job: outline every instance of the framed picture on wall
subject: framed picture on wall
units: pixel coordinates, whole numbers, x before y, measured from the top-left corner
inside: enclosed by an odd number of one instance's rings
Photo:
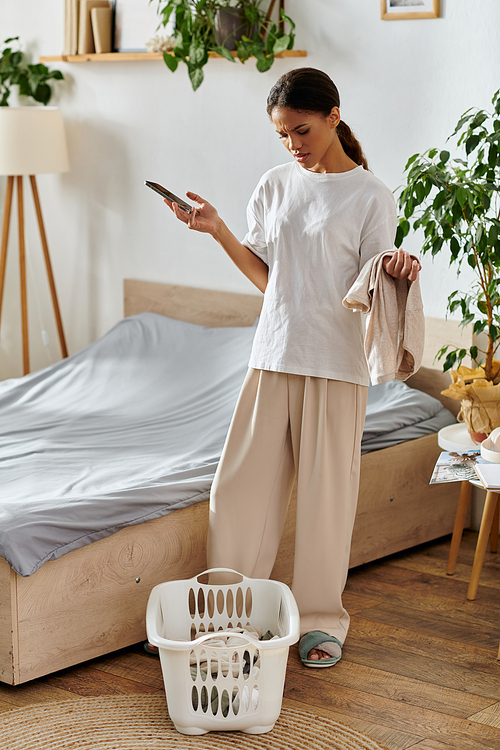
[[[440,0],[381,0],[381,16],[382,20],[398,20],[409,19],[436,18],[440,18]]]
[[[157,34],[157,28],[162,18],[158,15],[158,2],[149,3],[145,0],[114,0],[115,17],[114,40],[114,50],[120,52],[145,52],[147,48],[147,42]]]

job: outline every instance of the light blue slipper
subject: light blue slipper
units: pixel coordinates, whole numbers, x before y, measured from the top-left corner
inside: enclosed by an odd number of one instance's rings
[[[342,654],[342,643],[335,637],[318,630],[314,630],[306,634],[300,639],[299,646],[299,653],[301,661],[305,666],[315,668],[323,668],[330,667],[337,663],[341,658]],[[331,658],[325,659],[313,660],[307,659],[309,652],[313,649],[319,649],[331,655]]]

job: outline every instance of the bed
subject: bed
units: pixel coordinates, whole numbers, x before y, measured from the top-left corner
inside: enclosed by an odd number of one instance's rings
[[[105,366],[112,376],[103,395],[102,413],[106,447],[112,446],[118,428],[113,420],[123,399],[134,419],[135,439],[123,456],[134,479],[120,486],[104,484],[120,471],[111,454],[104,469],[85,465],[85,444],[73,449],[73,457],[59,457],[61,477],[68,473],[73,529],[70,542],[63,535],[49,540],[46,548],[31,545],[26,560],[17,557],[23,538],[34,534],[30,518],[39,496],[48,495],[39,457],[51,449],[46,443],[20,444],[18,454],[25,457],[28,502],[17,527],[0,529],[0,660],[0,681],[16,685],[145,639],[144,613],[150,589],[159,582],[192,576],[204,569],[209,487],[224,435],[224,421],[230,418],[261,303],[259,296],[218,292],[145,282],[125,281],[125,319],[90,349],[104,352]],[[374,410],[363,451],[360,490],[350,564],[356,566],[452,532],[457,500],[454,484],[428,486],[429,480],[438,452],[436,430],[452,421],[454,416],[435,407],[423,437],[417,436],[425,420],[417,419],[411,436],[403,423],[387,436],[378,417],[396,409],[389,389],[402,386],[396,383],[372,399]],[[201,388],[190,402],[174,387],[172,394],[177,425],[209,423],[210,441],[200,446],[192,434],[177,433],[178,444],[167,445],[170,464],[154,466],[156,473],[139,461],[143,444],[150,441],[151,432],[143,432],[144,411],[149,399],[155,405],[158,384],[147,361],[137,374],[144,382],[135,399],[120,389],[130,375],[127,354],[131,332],[139,330],[141,339],[158,350],[160,331],[187,338],[194,355],[184,366]],[[38,404],[67,365],[63,363],[4,386],[4,408],[16,400],[16,425],[26,418],[31,430],[30,440],[37,441],[45,428],[45,414],[29,405]],[[51,437],[51,446],[72,442],[59,436],[72,429],[84,440],[96,433],[95,415],[80,409],[65,426],[61,416]],[[294,520],[293,499],[272,577],[290,583],[293,554]],[[84,352],[71,359],[79,378],[75,386],[84,400],[98,398],[92,379],[96,362],[89,368]],[[435,398],[449,379],[431,368],[422,368],[408,385]],[[77,497],[86,500],[93,492],[95,518],[111,503],[119,514],[92,527],[82,526]],[[51,498],[50,513],[36,536],[39,543],[62,526],[60,498]],[[206,347],[207,343],[223,354],[224,368],[209,364],[200,346]],[[153,408],[147,427],[159,428]],[[222,391],[214,391],[203,383],[221,382]],[[175,339],[168,346],[173,359],[177,358]],[[401,402],[412,399],[412,390],[406,389]],[[215,413],[224,412],[224,420],[215,425]],[[71,388],[66,395],[69,405],[75,398]]]

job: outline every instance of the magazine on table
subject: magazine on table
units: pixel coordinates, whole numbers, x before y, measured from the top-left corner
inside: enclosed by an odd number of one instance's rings
[[[478,476],[475,467],[478,460],[481,461],[480,448],[466,451],[460,451],[442,452],[437,461],[429,484],[469,481],[470,479],[477,480]]]

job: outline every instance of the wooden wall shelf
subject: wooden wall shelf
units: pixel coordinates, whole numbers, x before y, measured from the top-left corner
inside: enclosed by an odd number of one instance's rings
[[[124,53],[116,52],[111,53],[72,55],[43,56],[38,59],[43,63],[50,62],[64,62],[71,63],[94,62],[124,62],[150,60],[163,60],[163,53],[129,52]],[[304,50],[286,50],[275,55],[276,58],[297,57],[306,57],[308,53]],[[215,58],[221,56],[214,52],[210,52],[209,56]],[[233,56],[236,57],[236,52],[232,52]]]

